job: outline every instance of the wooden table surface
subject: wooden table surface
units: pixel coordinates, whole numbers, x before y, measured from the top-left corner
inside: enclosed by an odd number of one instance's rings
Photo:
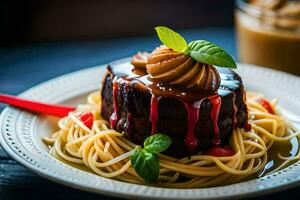
[[[112,39],[89,41],[57,42],[32,44],[12,47],[0,48],[0,93],[6,93],[16,95],[29,88],[39,83],[60,75],[88,67],[106,63],[119,58],[130,56],[139,50],[146,50],[150,51],[160,44],[156,36],[143,37]],[[93,194],[69,188],[47,180],[34,174],[10,158],[0,147],[0,200],[33,199],[70,199],[74,200],[91,199],[104,200],[115,199],[107,196]],[[221,46],[236,58],[236,54],[234,32],[231,27],[219,27],[213,28],[182,30],[181,32],[188,41],[195,39],[207,39]],[[260,197],[254,199],[280,199],[299,196],[300,191],[300,187],[269,195]],[[0,112],[6,105],[0,104]]]

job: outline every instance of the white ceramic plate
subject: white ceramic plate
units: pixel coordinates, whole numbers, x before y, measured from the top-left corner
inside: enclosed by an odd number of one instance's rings
[[[208,199],[242,197],[264,194],[285,189],[293,186],[300,185],[300,162],[271,175],[261,178],[245,182],[219,187],[200,189],[173,189],[152,187],[132,184],[122,182],[101,177],[69,166],[57,160],[49,155],[47,147],[42,143],[41,138],[52,133],[56,128],[57,118],[36,115],[32,113],[11,107],[8,107],[2,112],[0,120],[1,130],[0,139],[2,147],[9,155],[20,163],[36,173],[46,178],[68,186],[88,191],[107,195],[130,198],[167,199]],[[98,67],[90,68],[62,76],[51,80],[30,89],[20,95],[22,97],[52,103],[62,103],[74,105],[85,101],[86,94],[92,91],[100,89],[101,81],[106,69],[104,65]],[[280,105],[287,110],[292,111],[295,115],[291,114],[289,115],[297,120],[297,114],[300,115],[300,78],[284,73],[251,65],[239,64],[238,73],[242,76],[246,89],[258,91],[263,93],[269,98],[280,97]],[[121,61],[129,61],[125,59]]]

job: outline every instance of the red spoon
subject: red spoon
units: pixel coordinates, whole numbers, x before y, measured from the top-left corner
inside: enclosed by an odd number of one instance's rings
[[[32,111],[43,114],[50,115],[58,117],[63,117],[68,115],[68,113],[75,110],[75,107],[60,105],[50,104],[29,100],[23,99],[15,96],[3,94],[0,94],[0,103],[4,103],[7,104],[24,109],[31,111]]]

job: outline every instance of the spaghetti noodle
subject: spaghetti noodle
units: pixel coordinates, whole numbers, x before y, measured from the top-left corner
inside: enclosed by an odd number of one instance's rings
[[[249,114],[249,122],[252,128],[249,132],[239,128],[234,130],[230,139],[230,147],[236,152],[233,156],[221,157],[199,154],[179,159],[161,154],[159,154],[160,170],[160,175],[156,186],[176,188],[194,188],[216,186],[237,182],[248,177],[259,173],[265,166],[268,161],[268,151],[274,143],[287,141],[299,136],[300,132],[297,132],[294,127],[282,117],[276,108],[277,100],[273,100],[270,104],[276,114],[270,114],[267,109],[254,100],[263,96],[261,94],[248,92],[247,95],[247,103]],[[114,178],[123,181],[142,184],[145,183],[143,179],[139,177],[131,165],[130,156],[136,145],[123,136],[123,134],[109,128],[108,122],[102,119],[100,110],[101,98],[98,91],[88,96],[88,103],[83,105],[79,105],[76,111],[71,113],[66,117],[59,120],[58,125],[60,129],[49,137],[43,138],[44,142],[51,146],[50,154],[67,162],[79,165],[85,166],[95,173],[103,177]],[[88,127],[78,119],[78,115],[85,112],[91,112],[95,118],[91,128]],[[279,156],[283,161],[278,168],[279,170],[291,162],[300,158],[300,151],[293,157],[287,157]]]

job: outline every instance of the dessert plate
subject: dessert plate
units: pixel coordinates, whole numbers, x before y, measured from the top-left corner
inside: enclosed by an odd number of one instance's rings
[[[276,173],[252,180],[240,183],[219,187],[196,189],[177,189],[161,188],[127,183],[101,177],[97,175],[75,168],[60,161],[49,155],[47,146],[41,140],[42,137],[50,134],[57,129],[56,124],[59,118],[38,115],[12,107],[7,107],[2,113],[0,119],[0,139],[3,149],[14,159],[29,169],[43,177],[68,186],[91,192],[120,197],[140,199],[219,199],[251,196],[263,194],[286,189],[300,184],[300,161]],[[295,125],[300,124],[300,118],[296,115],[300,115],[300,78],[286,73],[251,65],[239,63],[237,71],[242,77],[247,90],[256,91],[264,93],[267,97],[272,98],[278,97],[280,100],[280,106],[284,108],[289,118],[295,122]],[[85,102],[87,93],[97,90],[101,87],[101,78],[104,74],[106,69],[105,66],[97,66],[68,74],[48,81],[32,88],[21,94],[21,97],[52,103],[60,103],[72,105]]]

